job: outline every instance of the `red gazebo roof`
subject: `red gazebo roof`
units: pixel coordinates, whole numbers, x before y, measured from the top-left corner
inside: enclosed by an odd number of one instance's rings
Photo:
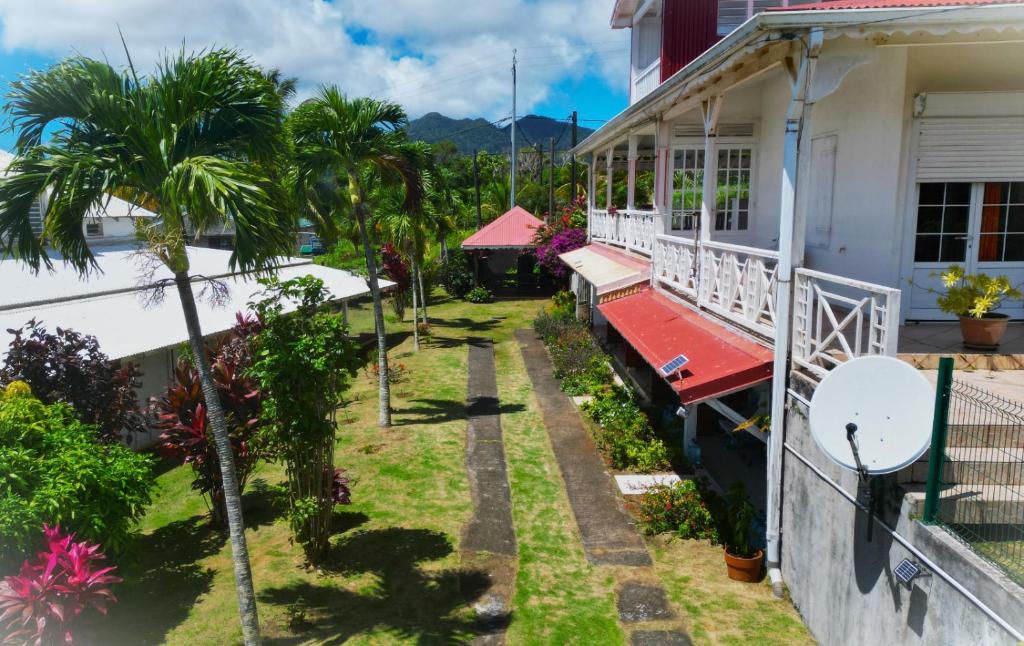
[[[511,209],[470,236],[460,245],[464,249],[517,249],[534,247],[533,239],[537,229],[543,225],[542,221],[521,207],[516,206]]]

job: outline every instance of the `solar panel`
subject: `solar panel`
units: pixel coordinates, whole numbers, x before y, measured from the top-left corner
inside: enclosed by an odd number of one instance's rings
[[[907,585],[917,576],[920,574],[920,569],[918,566],[908,559],[904,559],[894,568],[893,572],[900,581]]]
[[[684,366],[689,360],[685,355],[680,354],[661,367],[660,371],[664,376],[668,376],[674,373]]]

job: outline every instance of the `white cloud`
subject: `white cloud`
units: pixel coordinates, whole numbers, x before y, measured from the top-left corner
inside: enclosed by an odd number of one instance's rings
[[[446,0],[338,0],[334,3],[317,0],[0,0],[0,45],[5,51],[26,50],[60,57],[77,51],[92,56],[103,56],[120,65],[125,61],[116,27],[122,28],[136,65],[147,68],[167,49],[227,46],[242,48],[261,64],[300,78],[303,94],[323,83],[338,85],[349,94],[389,96],[403,103],[412,116],[435,110],[456,117],[481,115],[497,119],[509,113],[511,96],[510,64],[512,48],[519,48],[519,107],[524,115],[547,97],[551,85],[567,77],[580,78],[589,73],[603,78],[615,88],[625,85],[628,57],[627,33],[608,29],[612,0],[477,0],[473,2]],[[352,33],[369,34],[363,43],[353,39]]]

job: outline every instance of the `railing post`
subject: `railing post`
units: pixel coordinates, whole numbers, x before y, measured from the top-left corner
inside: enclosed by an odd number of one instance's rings
[[[939,491],[945,459],[945,448],[947,439],[952,377],[954,361],[951,357],[942,357],[939,363],[936,390],[931,445],[930,449],[924,513],[924,523],[931,524],[938,522],[939,500]]]

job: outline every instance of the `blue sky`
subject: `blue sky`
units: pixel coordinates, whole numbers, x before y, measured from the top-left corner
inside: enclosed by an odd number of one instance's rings
[[[586,126],[595,127],[627,105],[628,33],[607,27],[613,0],[494,0],[472,4],[450,0],[185,0],[170,3],[159,0],[31,0],[0,0],[0,87],[6,93],[8,82],[31,69],[42,69],[62,57],[76,52],[125,64],[117,29],[120,24],[136,65],[145,70],[166,49],[226,46],[242,48],[261,64],[300,78],[300,94],[308,93],[321,83],[336,84],[349,93],[390,97],[404,104],[412,117],[434,110],[455,117],[484,117],[496,121],[511,111],[511,54],[514,47],[519,55],[519,114],[542,114],[562,119],[575,108]],[[0,133],[0,146],[8,150],[14,141],[12,132]]]

